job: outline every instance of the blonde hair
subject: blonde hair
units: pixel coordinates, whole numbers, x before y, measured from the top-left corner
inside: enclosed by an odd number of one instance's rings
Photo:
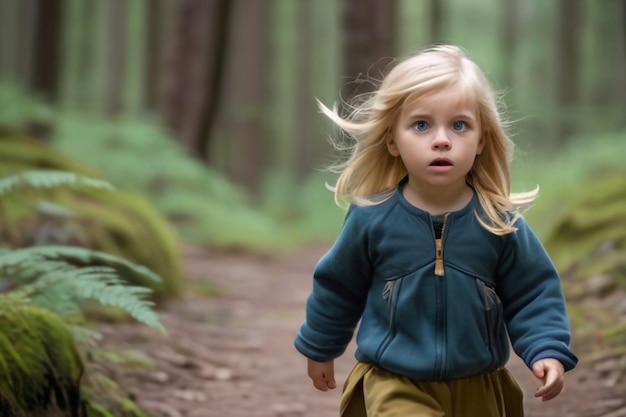
[[[349,158],[331,167],[330,171],[340,174],[334,187],[329,187],[335,194],[335,201],[340,205],[352,203],[359,205],[372,205],[379,204],[391,197],[399,182],[408,174],[400,158],[393,157],[388,151],[386,140],[405,102],[450,86],[459,87],[461,93],[474,100],[480,122],[484,147],[467,176],[466,180],[475,190],[485,216],[477,216],[482,225],[494,234],[503,235],[514,231],[513,223],[521,216],[520,208],[533,202],[537,196],[538,188],[530,192],[511,194],[510,167],[514,146],[505,129],[505,123],[501,119],[498,100],[483,72],[459,46],[439,45],[424,50],[400,62],[384,77],[377,90],[372,93],[358,97],[354,104],[348,106],[346,116],[340,115],[336,105],[332,110],[318,102],[321,111],[335,123],[351,140],[347,145],[336,139],[332,140],[336,149],[349,152]],[[378,198],[370,197],[383,194]]]

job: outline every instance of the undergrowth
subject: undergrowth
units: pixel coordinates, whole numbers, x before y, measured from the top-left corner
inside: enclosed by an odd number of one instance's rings
[[[541,237],[545,236],[549,231],[553,222],[570,207],[572,202],[571,195],[583,196],[586,191],[579,186],[589,180],[624,168],[624,155],[626,155],[626,132],[618,132],[591,138],[585,137],[573,139],[557,151],[545,152],[539,148],[529,151],[519,153],[513,165],[513,191],[527,191],[539,186],[539,196],[534,207],[529,210],[525,216]]]
[[[279,252],[317,241],[329,242],[337,232],[344,214],[334,203],[332,195],[325,187],[325,182],[333,182],[330,177],[322,173],[315,174],[306,180],[296,183],[287,174],[271,173],[266,175],[262,194],[257,199],[227,179],[224,175],[201,162],[188,157],[178,142],[156,123],[134,120],[111,121],[87,119],[83,116],[66,114],[56,120],[57,128],[53,146],[65,153],[93,165],[101,171],[106,178],[120,187],[146,194],[156,206],[176,227],[185,241],[220,248],[238,249],[265,252]]]
[[[81,415],[82,405],[101,407],[100,401],[106,401],[110,410],[119,409],[121,403],[133,405],[138,411],[126,415],[138,416],[142,414],[135,404],[116,393],[90,390],[89,382],[100,372],[92,370],[85,372],[85,366],[99,350],[96,341],[99,335],[84,318],[86,307],[93,302],[121,310],[148,326],[166,332],[154,308],[154,303],[146,298],[153,290],[140,286],[131,285],[118,273],[122,268],[127,276],[139,276],[147,280],[161,281],[160,277],[145,267],[109,254],[77,246],[41,245],[13,248],[2,245],[0,249],[0,336],[0,366],[3,376],[0,385],[0,415],[55,415],[55,409],[73,417]],[[0,179],[0,215],[6,201],[15,194],[64,187],[95,192],[113,192],[113,187],[107,182],[60,171],[30,171]]]

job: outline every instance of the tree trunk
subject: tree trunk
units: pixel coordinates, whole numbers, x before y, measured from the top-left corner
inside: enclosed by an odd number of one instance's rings
[[[394,54],[394,33],[395,1],[361,0],[343,0],[342,21],[342,26],[344,30],[344,75],[348,77],[348,83],[342,90],[342,96],[345,101],[361,94],[371,92],[376,88],[370,81],[371,77],[379,79],[384,66]]]
[[[225,0],[212,3],[212,13],[214,23],[207,43],[206,60],[207,70],[205,76],[205,95],[201,103],[199,123],[197,131],[194,136],[193,152],[206,158],[208,153],[209,144],[222,98],[222,84],[224,80],[224,72],[229,25],[231,14],[231,0]]]
[[[82,45],[86,34],[84,30],[84,14],[85,4],[80,0],[64,0],[62,10],[62,29],[59,80],[59,101],[63,108],[76,108],[80,107],[81,84],[82,50]]]
[[[574,124],[577,115],[572,113],[579,97],[580,73],[580,29],[583,25],[582,0],[559,0],[557,12],[557,32],[555,50],[556,63],[555,67],[556,71],[555,89],[557,112],[557,123],[555,135],[556,144],[561,143],[573,133],[575,128]]]
[[[123,68],[124,78],[124,87],[122,93],[122,97],[123,113],[135,116],[145,109],[146,101],[146,80],[145,75],[147,67],[146,65],[147,55],[147,21],[146,16],[147,0],[134,0],[125,2],[126,8],[124,54]]]
[[[169,80],[165,94],[165,118],[169,126],[175,130],[191,154],[203,160],[207,155],[207,143],[217,109],[224,62],[224,48],[230,16],[230,0],[181,0],[176,11],[175,40],[172,46],[174,51],[169,62],[172,68],[166,69],[175,73]]]
[[[266,16],[264,2],[258,0],[252,1],[233,1],[232,17],[238,24],[230,27],[228,49],[229,53],[226,60],[224,87],[225,98],[221,101],[217,116],[216,126],[219,137],[212,145],[211,152],[217,147],[218,155],[210,155],[213,162],[219,157],[218,163],[234,181],[253,191],[257,191],[261,183],[267,149],[262,146],[266,121],[266,100],[264,87],[266,76],[266,61],[267,49],[264,34],[266,30]]]
[[[617,28],[621,28],[621,37],[618,31],[614,57],[614,62],[612,66],[613,70],[613,76],[615,89],[613,91],[613,104],[619,109],[626,107],[626,0],[621,0],[617,6]],[[622,121],[620,128],[622,129],[626,128],[626,122]]]
[[[443,23],[445,10],[444,9],[444,0],[430,0],[430,43],[434,44],[443,42]]]
[[[313,69],[315,65],[311,60],[311,52],[313,48],[313,39],[311,19],[313,8],[312,0],[299,0],[298,20],[299,43],[298,54],[296,57],[297,70],[299,79],[297,95],[298,101],[296,104],[298,113],[297,117],[299,129],[294,138],[296,142],[296,167],[295,177],[302,178],[309,170],[309,155],[311,154],[313,139],[313,121],[314,105],[313,94],[311,86]]]
[[[502,44],[504,52],[502,62],[502,85],[507,88],[514,84],[515,74],[515,70],[517,67],[517,54],[526,15],[524,0],[506,0],[504,16],[502,20],[503,25],[502,30]]]
[[[126,24],[127,16],[127,7],[125,7],[126,0],[109,0],[109,7],[107,23],[106,61],[107,71],[105,75],[106,95],[106,102],[104,107],[107,114],[112,115],[117,115],[122,112],[123,107],[122,102],[121,92],[124,88],[124,62],[126,39],[124,28]]]

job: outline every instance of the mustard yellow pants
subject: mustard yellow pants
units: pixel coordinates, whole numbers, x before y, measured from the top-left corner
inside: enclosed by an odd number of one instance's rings
[[[429,382],[413,380],[364,363],[358,363],[349,375],[343,390],[340,412],[341,417],[509,417],[523,417],[522,391],[507,369],[501,369],[489,374],[451,381],[441,382]]]

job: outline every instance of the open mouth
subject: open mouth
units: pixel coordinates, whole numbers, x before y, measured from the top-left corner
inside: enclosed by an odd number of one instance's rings
[[[442,158],[438,158],[431,162],[430,166],[452,166],[452,165],[451,161]]]

